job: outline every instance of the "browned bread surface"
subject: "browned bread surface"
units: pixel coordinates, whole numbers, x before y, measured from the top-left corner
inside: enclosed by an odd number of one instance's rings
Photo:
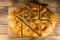
[[[7,19],[8,19],[8,26],[9,26],[9,28],[14,36],[15,35],[15,36],[19,36],[20,38],[21,36],[39,37],[40,36],[40,37],[43,37],[49,34],[53,29],[56,23],[56,19],[54,13],[52,13],[50,10],[42,6],[43,5],[35,4],[35,3],[33,4],[32,2],[31,4],[23,4],[22,6],[19,6],[19,7],[11,7],[11,8],[9,8],[9,10],[8,10],[8,16],[7,16]],[[24,20],[22,21],[19,19],[20,17],[22,20]],[[17,17],[17,16],[19,16]],[[15,15],[14,15],[15,14]],[[18,17],[19,17],[19,18]],[[24,21],[24,22],[23,21]],[[25,22],[25,23],[24,23]],[[29,27],[28,27],[29,26]]]

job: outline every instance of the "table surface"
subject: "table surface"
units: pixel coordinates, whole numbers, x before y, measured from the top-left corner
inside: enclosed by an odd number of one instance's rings
[[[60,40],[60,7],[59,3],[60,1],[58,0],[52,0],[54,1],[50,0],[38,0],[39,2],[48,4],[48,6],[45,6],[48,8],[53,12],[55,13],[57,21],[56,25],[54,29],[50,35],[44,38],[32,38],[28,37],[22,38],[12,38],[8,36],[8,32],[6,31],[8,31],[8,27],[7,23],[8,23],[6,18],[7,16],[9,6],[12,6],[14,4],[15,6],[15,4],[14,0],[13,1],[11,0],[0,0],[0,40]],[[18,2],[18,1],[17,0],[17,2]]]

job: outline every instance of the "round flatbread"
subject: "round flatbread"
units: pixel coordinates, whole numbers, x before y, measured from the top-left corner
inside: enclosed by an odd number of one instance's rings
[[[21,37],[21,36],[26,37],[24,36],[31,37],[44,37],[50,33],[53,29],[55,26],[56,22],[56,18],[53,12],[50,11],[50,10],[43,6],[39,4],[31,3],[29,4],[24,4],[18,7],[13,7],[9,8],[8,12],[8,16],[7,16],[9,28],[13,35]]]

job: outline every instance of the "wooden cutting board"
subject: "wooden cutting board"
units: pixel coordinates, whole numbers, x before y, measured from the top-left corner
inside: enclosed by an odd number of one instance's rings
[[[0,40],[60,40],[60,9],[59,0],[56,1],[56,0],[51,1],[53,0],[41,0],[43,1],[39,0],[39,2],[40,2],[48,4],[48,6],[45,6],[48,8],[53,12],[55,13],[57,21],[56,25],[54,29],[50,35],[44,38],[31,38],[27,37],[23,38],[12,38],[8,36],[8,31],[7,33],[8,29],[7,20],[6,18],[8,11],[9,6],[13,6],[11,5],[15,3],[14,0],[13,1],[9,0],[0,0]],[[17,2],[18,2],[18,1],[17,0]]]

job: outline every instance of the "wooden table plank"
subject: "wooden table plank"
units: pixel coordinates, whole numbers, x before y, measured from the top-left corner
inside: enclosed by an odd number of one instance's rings
[[[60,40],[60,36],[48,36],[44,38],[41,39],[44,40]]]
[[[29,37],[19,38],[12,38],[7,36],[9,35],[0,35],[0,40],[60,40],[60,37],[58,36],[48,36],[44,38],[33,38]]]
[[[60,40],[60,36],[46,36],[48,37],[40,38],[33,38],[29,37],[17,38],[10,38],[9,36],[8,40]]]
[[[0,0],[0,6],[11,6],[11,1],[9,0]]]
[[[7,39],[8,37],[7,36],[9,35],[0,35],[0,40],[9,40]]]
[[[8,29],[7,25],[0,25],[0,35],[3,34],[3,35],[7,34],[8,30]]]
[[[44,3],[49,5],[47,6],[56,7],[60,7],[60,0],[39,0],[40,3]]]
[[[0,0],[0,6],[18,6],[18,4],[21,4],[22,2],[25,2],[26,3],[30,1],[33,1],[33,0],[30,0],[28,1],[28,0]],[[52,6],[52,7],[60,7],[60,0],[57,1],[57,0],[37,0],[39,3],[45,3],[48,4],[48,6]],[[35,0],[34,0],[35,1]]]

